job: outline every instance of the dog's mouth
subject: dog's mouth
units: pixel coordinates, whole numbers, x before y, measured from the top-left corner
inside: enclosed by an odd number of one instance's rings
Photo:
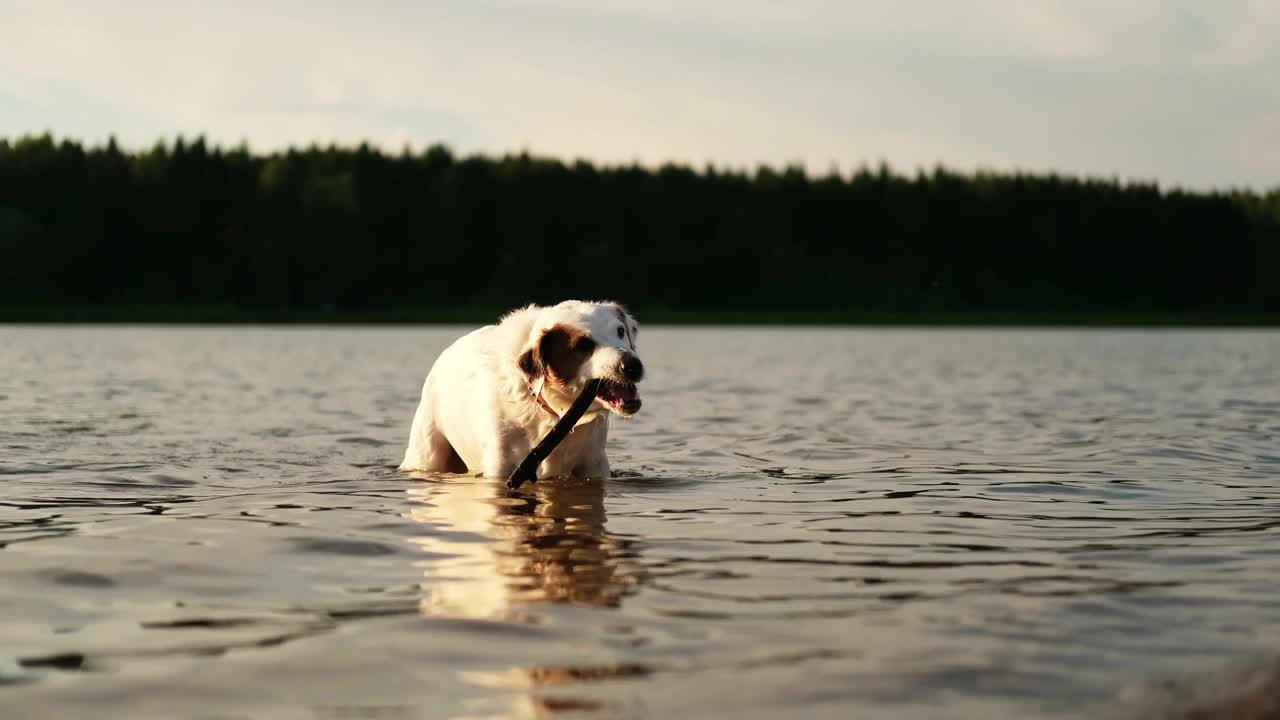
[[[639,396],[637,386],[633,383],[624,383],[607,380],[602,380],[597,398],[613,411],[625,416],[634,415],[641,407],[641,400]]]

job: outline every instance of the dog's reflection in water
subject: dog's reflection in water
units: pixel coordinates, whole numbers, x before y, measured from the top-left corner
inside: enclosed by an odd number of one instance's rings
[[[548,479],[512,492],[498,481],[456,476],[424,479],[408,492],[416,502],[410,517],[424,525],[423,534],[412,541],[434,556],[424,559],[419,608],[423,616],[525,621],[530,603],[570,603],[593,607],[617,607],[639,582],[633,542],[605,532],[604,487],[600,481]],[[611,662],[602,664],[559,664],[485,668],[459,673],[470,684],[515,693],[476,701],[499,716],[513,718],[547,718],[565,713],[606,712],[618,717],[630,717],[627,708],[590,693],[585,686],[646,677],[652,670],[640,664]]]
[[[423,561],[425,574],[419,610],[425,615],[495,619],[520,619],[522,606],[532,602],[555,602],[614,608],[632,590],[636,577],[625,568],[632,551],[628,541],[605,533],[604,486],[599,480],[548,479],[514,492],[497,481],[470,477],[426,479],[407,492],[418,502],[410,517],[428,527],[413,542],[436,557]]]

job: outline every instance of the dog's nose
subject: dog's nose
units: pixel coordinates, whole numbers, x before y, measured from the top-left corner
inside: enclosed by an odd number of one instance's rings
[[[621,366],[623,376],[630,382],[638,382],[643,378],[644,372],[644,368],[642,363],[639,358],[631,354],[624,354]]]

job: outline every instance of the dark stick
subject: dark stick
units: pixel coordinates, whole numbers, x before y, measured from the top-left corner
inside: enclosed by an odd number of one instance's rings
[[[596,397],[601,383],[601,379],[591,379],[586,384],[581,393],[556,424],[510,475],[506,483],[508,488],[516,489],[527,481],[536,482],[536,473],[539,465],[566,437]]]

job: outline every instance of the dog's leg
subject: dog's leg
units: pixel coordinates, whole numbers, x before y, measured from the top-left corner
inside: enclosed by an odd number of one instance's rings
[[[407,450],[399,469],[403,471],[415,470],[424,472],[467,473],[467,467],[443,433],[436,425],[429,408],[429,398],[425,396],[414,418]]]
[[[421,436],[416,436],[407,449],[404,459],[399,469],[403,471],[418,471],[462,474],[467,472],[467,467],[445,436],[435,428],[429,428]]]
[[[601,451],[592,453],[585,458],[583,463],[579,466],[583,477],[591,479],[609,479],[611,472],[610,464],[605,452]]]
[[[602,418],[581,429],[587,436],[583,438],[585,449],[573,471],[573,476],[591,479],[609,479],[611,470],[606,450],[608,427],[608,418]]]

